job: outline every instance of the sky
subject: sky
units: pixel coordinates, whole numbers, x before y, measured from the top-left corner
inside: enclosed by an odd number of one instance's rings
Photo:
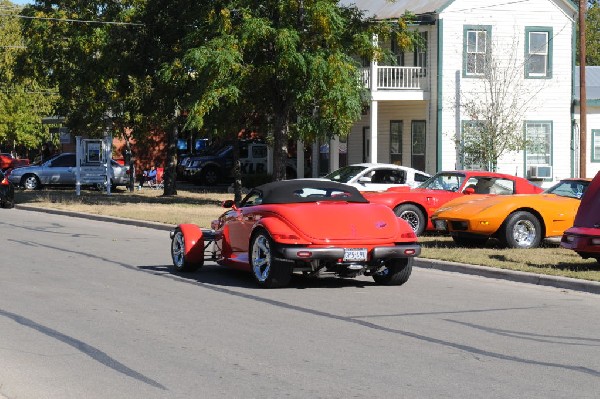
[[[13,3],[19,5],[23,5],[27,4],[32,3],[32,0],[11,0],[12,2]]]

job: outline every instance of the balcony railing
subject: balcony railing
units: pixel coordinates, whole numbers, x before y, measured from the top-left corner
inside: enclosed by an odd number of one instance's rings
[[[380,66],[376,67],[377,73],[376,86],[378,90],[428,90],[428,82],[427,69],[419,67]],[[364,68],[362,71],[362,79],[364,84],[367,88],[371,88],[371,79],[370,68]]]

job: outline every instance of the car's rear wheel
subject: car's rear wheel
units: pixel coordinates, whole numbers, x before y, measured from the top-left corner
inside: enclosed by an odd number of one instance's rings
[[[423,213],[420,208],[415,205],[409,204],[404,204],[397,206],[394,210],[395,214],[399,217],[405,220],[412,228],[416,235],[421,235],[424,231],[426,226],[426,222],[425,217]]]
[[[523,211],[518,211],[510,215],[505,221],[501,229],[499,238],[504,245],[510,248],[535,248],[540,245],[542,238],[542,229],[539,219],[529,212]]]
[[[402,258],[400,259],[393,259],[387,260],[383,269],[373,274],[373,278],[376,283],[382,285],[401,285],[407,282],[411,274],[412,270],[413,258]]]
[[[181,229],[177,228],[173,235],[171,246],[171,254],[174,268],[178,271],[185,272],[192,272],[197,270],[203,266],[203,262],[191,262],[186,258],[185,241],[185,237]]]
[[[6,200],[5,201],[1,201],[0,206],[5,209],[9,209],[14,207],[14,201]]]
[[[486,243],[488,241],[488,237],[472,237],[458,236],[452,235],[452,238],[456,245],[464,247],[483,247]]]
[[[41,185],[39,180],[37,176],[32,174],[24,175],[21,181],[21,184],[25,189],[32,190],[38,189]]]
[[[266,230],[261,229],[252,235],[250,246],[250,264],[254,278],[260,286],[270,288],[284,287],[291,281],[293,269],[293,263],[276,259],[274,243]]]

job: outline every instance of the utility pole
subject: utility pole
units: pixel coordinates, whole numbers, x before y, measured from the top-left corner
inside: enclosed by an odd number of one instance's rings
[[[586,61],[586,34],[585,36],[586,26],[585,20],[587,5],[587,0],[579,0],[579,38],[580,52],[579,56],[580,80],[580,152],[580,168],[579,177],[586,177],[587,151],[587,124],[586,83],[586,77],[585,73]]]

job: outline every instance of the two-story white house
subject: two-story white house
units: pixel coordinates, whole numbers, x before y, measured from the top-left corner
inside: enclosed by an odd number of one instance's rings
[[[334,169],[343,164],[366,162],[396,163],[433,173],[437,171],[472,167],[460,147],[462,130],[473,121],[464,104],[485,99],[484,72],[492,60],[499,70],[499,86],[506,86],[508,91],[504,104],[519,113],[522,133],[532,144],[524,150],[505,154],[498,162],[498,171],[526,177],[541,177],[548,184],[554,180],[572,176],[574,172],[573,141],[574,135],[574,112],[571,106],[574,97],[575,39],[577,8],[570,0],[491,1],[487,0],[435,0],[429,1],[407,0],[342,0],[342,4],[356,4],[358,8],[380,20],[396,19],[408,10],[417,16],[415,25],[425,44],[413,52],[399,52],[394,43],[378,43],[396,52],[398,65],[381,65],[374,62],[363,70],[363,77],[371,95],[369,107],[344,141],[335,140],[329,143],[329,168]]]
[[[586,66],[586,106],[587,110],[586,115],[586,153],[584,154],[586,161],[586,176],[592,178],[600,171],[600,66]],[[575,175],[579,175],[578,170],[580,162],[578,157],[582,154],[579,146],[581,130],[580,113],[581,96],[580,93],[580,71],[578,67],[575,70],[575,84],[574,117],[575,121],[574,130],[574,155]]]

